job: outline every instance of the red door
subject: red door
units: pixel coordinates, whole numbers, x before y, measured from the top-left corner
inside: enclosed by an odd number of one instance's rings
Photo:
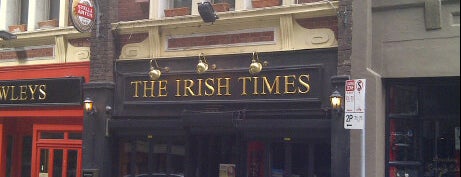
[[[7,154],[3,152],[4,148],[3,147],[5,143],[3,141],[3,135],[4,137],[3,130],[3,124],[0,123],[0,176],[4,175],[6,175],[2,173],[6,171],[5,169],[6,163],[6,156],[2,154]]]
[[[32,163],[33,161],[32,172],[32,177],[74,177],[81,176],[82,158],[82,125],[34,125],[33,146]]]

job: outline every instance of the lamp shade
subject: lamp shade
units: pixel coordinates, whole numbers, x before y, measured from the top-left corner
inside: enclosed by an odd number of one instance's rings
[[[330,101],[331,107],[335,110],[339,110],[342,106],[342,97],[340,93],[336,90],[330,95]]]
[[[84,108],[85,112],[92,112],[94,110],[93,105],[93,101],[91,99],[87,98],[83,101],[84,105]]]

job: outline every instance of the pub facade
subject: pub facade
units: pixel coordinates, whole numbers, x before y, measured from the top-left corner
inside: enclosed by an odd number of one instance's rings
[[[82,86],[89,73],[88,63],[53,64],[19,67],[1,67],[0,73],[0,176],[29,176],[33,177],[57,175],[76,176],[81,174],[82,162],[82,146],[83,116],[82,101],[83,91]],[[65,73],[73,76],[60,74]]]
[[[84,113],[82,103],[84,82],[90,82],[90,47],[87,33],[79,33],[73,26],[69,18],[69,1],[40,0],[36,1],[18,1],[0,0],[0,142],[0,177],[49,177],[53,176],[70,177],[82,176],[83,159],[83,123]]]
[[[113,70],[114,75],[101,77],[84,85],[84,99],[94,103],[94,109],[86,111],[84,120],[83,175],[130,177],[158,174],[170,176],[203,177],[272,177],[280,176],[321,177],[348,175],[348,132],[344,130],[339,112],[331,111],[329,97],[335,89],[341,91],[347,76],[338,76],[338,33],[337,10],[339,2],[282,0],[266,7],[257,6],[249,0],[226,1],[230,6],[228,10],[216,12],[219,17],[214,23],[207,23],[202,20],[197,7],[199,0],[185,1],[150,1],[133,3],[122,0],[117,3],[119,16],[114,19],[101,22],[100,33],[104,33],[106,25],[111,27],[112,32],[97,36],[93,30],[94,39],[102,45],[110,44],[114,45],[92,47],[92,66],[96,66],[108,58],[114,57],[113,67],[107,67],[108,71]],[[187,15],[168,16],[166,11],[177,6],[187,6],[191,11]],[[96,68],[92,73],[103,75],[101,68]],[[114,6],[100,1],[102,8]],[[105,53],[106,47],[115,49],[112,53]]]
[[[115,99],[115,111],[109,123],[110,134],[117,139],[118,167],[120,176],[159,173],[207,177],[220,176],[223,170],[236,176],[260,177],[286,174],[298,176],[331,176],[331,144],[332,128],[331,115],[328,108],[331,87],[330,77],[336,74],[337,54],[334,49],[323,49],[286,52],[263,53],[258,55],[269,63],[260,73],[252,75],[247,71],[253,53],[217,56],[209,56],[207,60],[223,69],[211,70],[201,74],[195,72],[196,59],[190,58],[177,58],[157,62],[161,66],[171,66],[169,73],[163,73],[158,80],[151,80],[147,74],[150,60],[122,61],[117,62],[117,82],[115,86],[115,94],[120,96]]]

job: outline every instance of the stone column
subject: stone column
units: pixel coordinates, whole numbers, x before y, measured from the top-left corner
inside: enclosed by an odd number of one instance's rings
[[[93,101],[96,112],[90,113],[85,113],[84,120],[83,143],[83,172],[93,171],[97,171],[99,177],[103,177],[116,176],[118,172],[112,166],[116,151],[116,143],[114,143],[108,129],[108,124],[111,117],[114,95],[114,66],[118,51],[115,43],[117,36],[112,32],[111,23],[118,21],[118,0],[95,0],[96,6],[96,23],[92,30],[91,35],[90,76],[90,82],[84,85],[84,98],[88,98]]]
[[[342,107],[341,110],[337,111],[335,110],[331,110],[331,115],[332,113],[331,120],[331,177],[348,177],[350,176],[349,172],[349,168],[350,152],[349,153],[350,145],[350,131],[344,128],[344,111]],[[341,95],[344,96],[345,85],[345,81],[349,79],[349,75],[341,75],[339,76],[334,76],[331,78],[331,82],[333,90],[332,89],[331,94],[335,89],[340,92]]]

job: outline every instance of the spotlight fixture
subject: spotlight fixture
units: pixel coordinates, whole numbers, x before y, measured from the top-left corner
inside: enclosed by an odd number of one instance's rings
[[[2,30],[0,30],[0,38],[4,40],[18,39],[17,38],[17,36],[16,35],[6,31]]]
[[[215,22],[216,19],[220,19],[219,18],[216,14],[211,3],[209,2],[201,2],[199,3],[198,4],[198,11],[202,19],[205,23],[207,23],[211,22],[211,23]]]
[[[203,73],[208,70],[208,64],[206,59],[203,53],[200,53],[199,56],[199,60],[196,68],[196,72],[199,74]]]
[[[206,72],[208,69],[209,68],[208,63],[203,53],[200,53],[199,56],[199,60],[196,68],[196,72],[199,74]],[[216,64],[211,64],[211,66],[210,66],[212,70],[215,70],[216,68]]]
[[[249,73],[253,75],[258,74],[262,69],[264,64],[265,67],[268,63],[267,61],[264,61],[262,64],[260,60],[257,52],[253,52],[252,57],[252,61],[251,59],[252,63],[250,65],[249,69]]]
[[[165,70],[163,71],[168,72],[169,70],[169,68],[167,67],[162,67],[164,68],[158,66],[157,60],[152,59],[150,62],[150,67],[151,65],[150,69],[149,73],[148,73],[151,80],[158,80],[156,79],[160,78],[161,74],[161,70]],[[155,65],[153,65],[153,63],[154,61]]]

